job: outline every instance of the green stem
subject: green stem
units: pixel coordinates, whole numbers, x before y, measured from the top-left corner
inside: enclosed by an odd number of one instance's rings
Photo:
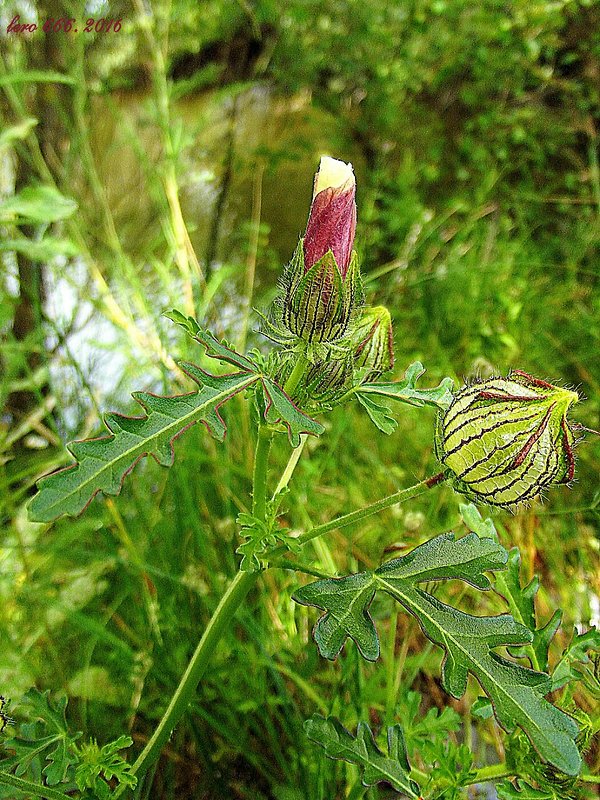
[[[398,613],[394,612],[391,616],[388,643],[388,656],[387,663],[385,713],[384,727],[389,726],[392,722],[394,714],[396,697],[395,688],[395,653]]]
[[[474,784],[497,780],[516,775],[514,769],[509,768],[506,763],[503,762],[498,764],[488,766],[478,769],[472,777],[471,776],[465,785],[474,785]]]
[[[238,572],[221,600],[209,622],[180,682],[157,728],[132,767],[131,773],[140,779],[159,756],[162,749],[168,740],[173,730],[184,714],[211,659],[217,644],[225,632],[239,607],[256,581],[260,573]],[[127,787],[123,784],[115,791],[114,798],[119,797]]]
[[[498,780],[507,777],[515,776],[515,771],[510,769],[505,762],[492,765],[478,769],[462,786],[466,786]],[[430,776],[426,773],[414,767],[411,768],[410,777],[417,781],[422,786],[428,782]],[[451,785],[450,779],[444,778],[436,781],[436,787],[441,789]]]
[[[253,516],[261,521],[265,521],[266,510],[267,476],[268,458],[273,436],[273,433],[265,426],[261,425],[259,428],[255,454],[253,481]]]
[[[295,540],[299,545],[319,537],[332,530],[344,527],[394,505],[400,504],[421,494],[446,479],[444,473],[439,473],[412,486],[389,495],[367,506],[336,518],[329,522],[306,531]],[[289,548],[285,545],[280,545],[264,553],[264,560],[271,563],[287,552]]]
[[[331,574],[324,572],[302,563],[286,559],[278,559],[269,563],[269,567],[279,568],[309,575],[311,575],[320,579],[327,579],[331,578]]]
[[[303,533],[296,541],[303,544],[332,530],[344,527],[394,505],[404,502],[426,492],[431,487],[444,481],[445,477],[442,472],[405,489],[400,490],[356,511],[343,515]]]
[[[140,779],[158,758],[162,749],[168,740],[173,730],[184,714],[204,674],[218,643],[229,626],[237,610],[258,578],[259,573],[238,572],[221,600],[209,622],[181,680],[157,728],[132,767],[132,774]],[[253,477],[253,515],[264,522],[266,511],[268,460],[273,434],[267,427],[261,425],[258,432]],[[126,790],[123,784],[115,793],[114,798],[118,797]]]
[[[410,773],[410,777],[414,780],[418,782],[421,786],[425,784],[429,779],[429,775],[415,767],[411,766]]]
[[[15,776],[6,772],[0,771],[0,786],[4,785],[7,786],[9,785],[28,793],[36,797],[48,800],[71,800],[73,799],[61,792]]]
[[[586,782],[594,783],[600,785],[600,775],[580,774],[578,777],[579,780]]]
[[[287,487],[303,451],[305,445],[308,438],[308,434],[301,434],[300,437],[301,441],[299,446],[293,449],[287,464],[276,488],[272,498],[273,500]]]
[[[292,396],[294,391],[297,387],[309,363],[304,353],[301,352],[297,354],[297,359],[292,371],[283,387],[285,392],[290,396]]]

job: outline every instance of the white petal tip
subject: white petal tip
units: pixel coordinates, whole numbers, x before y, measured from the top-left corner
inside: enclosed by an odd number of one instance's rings
[[[348,185],[349,188],[355,184],[355,179],[351,162],[350,164],[327,156],[323,156],[320,161],[319,169],[315,177],[314,196],[328,188],[340,188]]]

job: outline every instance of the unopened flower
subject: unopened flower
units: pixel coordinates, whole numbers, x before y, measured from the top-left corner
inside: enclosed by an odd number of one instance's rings
[[[323,403],[334,401],[348,388],[352,374],[352,359],[348,356],[344,358],[331,358],[315,363],[307,371],[304,381],[305,392],[309,399]]]
[[[355,180],[352,165],[329,157],[322,157],[318,171],[315,177],[313,198],[303,244],[305,273],[309,271],[327,252],[331,251],[340,274],[344,279],[350,265],[356,225]]]
[[[510,373],[507,378],[493,378],[472,384],[457,392],[451,405],[439,418],[436,439],[436,452],[455,488],[478,502],[509,508],[535,497],[547,487],[555,484],[568,483],[573,479],[575,466],[574,449],[576,439],[567,417],[570,406],[579,400],[577,393],[548,383],[517,370]]]
[[[365,373],[363,380],[370,381],[376,380],[382,373],[392,368],[394,363],[392,323],[389,311],[383,306],[379,306],[365,309],[359,322],[352,335],[352,340],[354,344],[354,364],[357,369],[363,369]]]
[[[362,293],[356,253],[352,250],[356,225],[355,180],[351,165],[328,157],[323,157],[315,179],[313,199],[305,236],[299,243],[284,278],[285,295],[282,307],[282,322],[291,333],[308,342],[331,342],[342,338],[347,332],[355,311],[362,304]]]

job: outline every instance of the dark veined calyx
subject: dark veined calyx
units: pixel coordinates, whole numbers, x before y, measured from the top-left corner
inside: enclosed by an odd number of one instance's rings
[[[549,486],[568,483],[573,479],[575,467],[574,447],[577,440],[567,417],[570,407],[580,399],[576,392],[552,385],[516,369],[506,377],[491,378],[465,387],[457,392],[450,407],[438,417],[436,437],[436,453],[455,489],[478,502],[508,508],[533,499]]]
[[[4,710],[6,706],[10,704],[10,700],[7,700],[4,696],[0,695],[0,733],[4,731],[4,730],[8,725],[12,725],[15,721],[11,717],[6,714]]]
[[[323,402],[334,401],[347,390],[352,373],[352,363],[350,355],[343,358],[331,358],[316,363],[308,369],[304,379],[305,392],[308,399]]]
[[[394,363],[393,337],[391,316],[387,308],[383,306],[365,308],[352,336],[352,341],[354,353],[354,367],[363,371],[363,380],[369,382],[375,381],[385,372],[391,369]]]

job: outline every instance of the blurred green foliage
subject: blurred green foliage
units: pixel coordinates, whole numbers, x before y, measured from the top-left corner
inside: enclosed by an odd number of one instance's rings
[[[266,308],[306,221],[314,168],[322,151],[354,162],[358,181],[358,243],[369,300],[389,306],[394,322],[398,376],[411,361],[423,361],[432,387],[447,373],[462,379],[518,368],[577,387],[589,399],[577,409],[582,424],[600,427],[600,4],[595,0],[401,0],[271,0],[96,3],[93,16],[123,19],[119,34],[5,35],[12,16],[87,19],[93,12],[79,1],[39,2],[35,6],[15,1],[0,10],[0,179],[2,368],[0,434],[0,690],[13,698],[13,717],[28,686],[68,693],[71,726],[104,744],[129,731],[138,749],[149,737],[237,563],[235,519],[246,507],[253,446],[243,405],[229,404],[227,440],[219,446],[198,427],[176,444],[176,466],[168,473],[150,461],[139,467],[118,498],[94,502],[84,516],[45,527],[27,521],[25,505],[37,477],[70,461],[63,442],[98,432],[100,410],[132,411],[131,390],[179,391],[189,386],[173,359],[205,362],[200,348],[176,334],[160,313],[175,305],[239,343],[263,347],[251,307]],[[385,789],[362,789],[356,768],[324,759],[304,735],[303,722],[314,713],[339,716],[352,731],[360,718],[378,728],[404,722],[412,763],[422,768],[415,742],[430,739],[439,770],[470,770],[462,736],[472,745],[478,766],[496,761],[503,745],[493,720],[469,717],[469,704],[451,703],[438,685],[439,658],[414,623],[382,598],[372,608],[382,637],[381,664],[365,666],[351,647],[333,664],[321,660],[309,639],[315,614],[292,603],[296,575],[281,569],[264,574],[264,603],[251,596],[157,771],[150,797],[271,800],[385,798]],[[406,485],[433,470],[433,411],[407,408],[393,437],[377,436],[362,408],[345,407],[327,419],[327,436],[308,444],[286,500],[285,522],[293,528],[307,528]],[[549,654],[555,664],[577,626],[599,621],[600,447],[590,436],[578,452],[577,483],[516,516],[495,516],[503,545],[520,547],[525,577],[542,576],[536,603],[540,625],[561,605],[565,619]],[[444,488],[396,512],[390,511],[314,543],[317,570],[346,573],[376,566],[385,555],[460,524],[457,498]],[[560,699],[599,721],[592,667],[588,682],[560,689]],[[504,608],[492,594],[478,599],[475,613],[500,613]],[[442,594],[470,607],[476,597],[449,584]],[[411,725],[419,702],[432,723],[424,732]],[[588,771],[598,770],[599,748],[591,744]],[[289,454],[283,447],[274,459],[282,469]]]

